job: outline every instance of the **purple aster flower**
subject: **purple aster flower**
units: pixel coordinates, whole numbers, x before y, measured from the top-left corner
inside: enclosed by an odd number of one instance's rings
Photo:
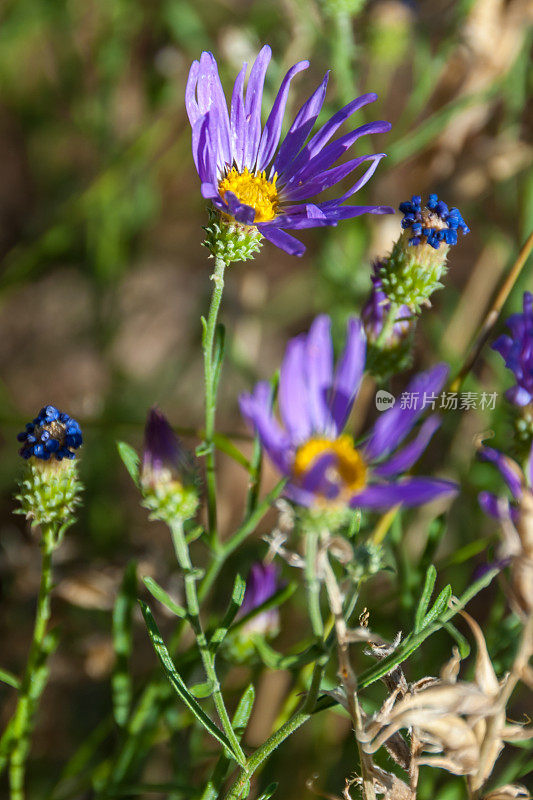
[[[194,466],[189,453],[183,448],[179,439],[175,434],[166,417],[158,408],[152,407],[148,413],[146,422],[141,475],[142,483],[145,488],[152,487],[180,479],[185,483],[193,483]]]
[[[256,431],[267,454],[281,473],[289,478],[285,493],[293,501],[304,506],[321,505],[383,509],[400,503],[409,506],[418,505],[458,490],[453,482],[422,477],[400,478],[420,457],[440,423],[437,415],[432,415],[422,424],[415,437],[400,447],[425,409],[423,401],[404,408],[400,402],[381,415],[361,447],[356,448],[351,437],[343,432],[357,394],[365,366],[365,337],[361,321],[352,317],[348,324],[346,346],[334,370],[330,323],[328,316],[318,316],[308,332],[289,341],[281,368],[278,401],[282,425],[272,412],[270,384],[259,382],[252,393],[241,396],[240,404],[243,415]],[[446,364],[439,365],[414,377],[406,391],[421,398],[439,392],[449,372]]]
[[[66,413],[60,411],[51,404],[42,408],[37,416],[31,423],[27,423],[24,431],[18,434],[17,438],[22,444],[19,454],[26,459],[33,457],[41,461],[70,459],[74,459],[76,455],[75,451],[82,445],[83,441],[82,433],[78,422]]]
[[[507,399],[516,406],[523,408],[533,402],[533,295],[529,292],[525,292],[523,298],[523,313],[512,314],[507,320],[506,324],[512,335],[502,335],[493,343],[492,348],[498,352],[505,360],[505,366],[513,371],[517,384],[506,392]]]
[[[268,564],[257,562],[251,566],[247,582],[244,600],[239,612],[239,617],[245,616],[271,598],[278,589],[278,574],[277,567],[272,563]],[[245,627],[247,633],[253,633],[272,634],[279,629],[279,613],[277,608],[262,612],[248,622]]]
[[[389,206],[360,206],[342,205],[371,178],[384,153],[367,155],[333,166],[362,135],[389,131],[390,123],[382,121],[365,124],[330,141],[341,125],[363,106],[377,99],[375,94],[367,94],[355,99],[334,115],[311,137],[311,132],[323,106],[329,73],[297,113],[286,136],[280,144],[282,123],[291,81],[295,75],[310,66],[308,61],[298,62],[286,73],[263,128],[260,122],[264,80],[271,55],[270,46],[264,46],[253,64],[245,93],[244,88],[246,63],[235,81],[229,110],[219,77],[217,64],[211,52],[203,52],[200,59],[192,64],[186,89],[185,102],[192,129],[192,150],[203,194],[223,216],[244,226],[253,226],[268,240],[290,254],[303,255],[305,247],[286,231],[336,224],[341,220],[355,217],[365,213],[381,214],[394,212]],[[336,199],[318,202],[315,197],[338,183],[364,164],[368,167],[349,189]]]

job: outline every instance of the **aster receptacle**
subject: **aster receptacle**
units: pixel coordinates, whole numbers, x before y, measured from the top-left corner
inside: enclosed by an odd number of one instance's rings
[[[19,492],[16,497],[21,507],[14,512],[24,514],[32,525],[54,524],[63,528],[73,523],[75,509],[80,503],[80,494],[83,486],[78,479],[76,452],[83,442],[82,432],[77,421],[64,412],[60,412],[56,407],[49,405],[42,408],[37,416],[31,423],[27,423],[24,431],[18,434],[18,441],[22,443],[19,453],[27,462],[25,472],[19,484]]]
[[[411,200],[400,204],[399,209],[404,215],[402,222],[403,233],[394,245],[390,256],[382,262],[379,273],[383,289],[389,301],[399,307],[405,305],[417,314],[423,306],[429,304],[429,300],[434,291],[442,287],[441,279],[445,275],[447,258],[450,247],[458,243],[458,233],[466,234],[470,231],[457,208],[450,209],[436,194],[430,194],[426,205],[423,209],[420,196],[413,196]]]
[[[183,447],[163,413],[158,408],[151,408],[147,416],[140,481],[143,498],[143,505],[151,511],[151,518],[162,520],[168,524],[189,519],[194,516],[198,507],[198,492],[196,484],[196,474],[192,457]]]
[[[504,358],[505,366],[513,372],[516,381],[515,385],[506,391],[505,396],[515,409],[515,428],[519,442],[527,448],[533,441],[533,294],[525,292],[523,296],[523,312],[512,315],[505,321],[511,335],[503,334],[491,346]]]
[[[440,364],[413,379],[405,391],[420,402],[405,407],[399,402],[381,415],[361,446],[356,446],[352,437],[344,430],[357,395],[365,364],[365,335],[361,321],[355,318],[349,320],[346,346],[334,370],[330,323],[328,316],[318,316],[308,334],[302,334],[289,342],[280,371],[278,402],[282,425],[276,418],[272,408],[270,383],[259,382],[252,393],[240,396],[241,412],[256,432],[266,453],[280,472],[289,479],[284,493],[295,503],[305,507],[335,511],[349,508],[386,509],[398,504],[417,506],[441,496],[455,493],[458,487],[449,481],[420,477],[402,477],[415,463],[424,451],[441,421],[435,413],[424,421],[414,438],[407,444],[402,444],[428,406],[426,400],[440,391],[448,374],[447,365]]]
[[[185,102],[192,130],[192,148],[203,197],[210,201],[213,212],[208,228],[206,244],[212,253],[228,263],[252,257],[264,238],[292,255],[302,255],[306,247],[286,231],[331,225],[367,213],[377,214],[394,213],[390,206],[362,206],[344,205],[373,175],[384,153],[361,156],[338,165],[338,161],[362,135],[389,131],[390,123],[382,121],[365,124],[331,141],[341,125],[363,106],[378,99],[370,93],[355,99],[331,117],[315,134],[311,134],[324,102],[329,72],[297,113],[286,135],[280,143],[283,118],[293,76],[310,66],[308,61],[297,62],[286,74],[264,125],[260,121],[265,76],[271,56],[270,46],[264,46],[252,66],[245,93],[246,63],[236,79],[229,108],[220,80],[216,60],[209,51],[191,65],[186,91]],[[320,200],[316,196],[336,185],[364,165],[365,169],[352,186],[334,200]]]

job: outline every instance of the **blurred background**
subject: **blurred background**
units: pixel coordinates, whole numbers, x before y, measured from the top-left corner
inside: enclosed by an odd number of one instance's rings
[[[272,45],[273,59],[266,79],[265,102],[271,101],[288,66],[305,57],[312,66],[293,82],[287,121],[331,67],[324,118],[357,95],[374,90],[380,97],[353,121],[390,120],[393,131],[359,145],[389,154],[356,201],[397,205],[412,195],[433,192],[460,209],[472,232],[451,253],[446,289],[435,296],[434,310],[424,313],[416,336],[416,369],[444,359],[457,369],[498,285],[532,226],[533,210],[531,69],[531,5],[525,0],[441,0],[402,2],[391,0],[4,0],[0,8],[0,365],[0,634],[2,666],[18,673],[26,658],[39,575],[39,547],[21,518],[12,516],[14,484],[21,468],[15,435],[44,404],[52,403],[79,419],[86,436],[81,468],[88,501],[58,555],[53,619],[63,632],[38,720],[29,783],[35,797],[90,797],[90,780],[117,744],[112,725],[95,727],[110,717],[111,611],[125,565],[135,557],[141,575],[151,575],[178,595],[181,590],[166,530],[148,521],[115,450],[118,438],[140,447],[146,410],[156,402],[193,448],[203,423],[200,313],[205,313],[211,288],[209,255],[201,243],[207,215],[190,151],[190,131],[182,100],[190,62],[205,48],[214,52],[227,93],[243,61],[251,62],[264,42]],[[222,316],[231,340],[221,386],[218,425],[248,454],[251,446],[238,413],[237,394],[277,369],[287,337],[303,330],[318,311],[332,313],[339,343],[347,315],[359,312],[368,288],[371,259],[387,253],[401,229],[398,216],[350,220],[335,229],[302,232],[308,253],[297,260],[266,244],[256,261],[232,266],[228,273]],[[464,482],[436,556],[442,582],[451,580],[458,593],[467,585],[476,565],[489,559],[496,540],[495,526],[481,518],[475,499],[480,486],[496,480],[489,467],[473,464],[474,435],[492,427],[505,448],[509,426],[502,397],[495,412],[449,413],[423,468]],[[317,789],[339,794],[356,764],[346,718],[332,713],[315,720],[272,759],[263,780],[280,779],[279,798],[313,797],[304,784],[317,772]],[[398,582],[385,574],[372,588],[383,596],[378,609],[370,607],[372,627],[391,636],[412,613],[432,509],[410,515],[406,540],[390,547],[401,567]],[[168,716],[146,746],[120,796],[157,796],[155,786],[187,772],[188,747]],[[290,694],[297,698],[298,684],[291,672],[267,673],[258,665],[227,672],[229,697],[255,674],[260,696],[246,744],[253,746],[265,738]],[[497,665],[504,669],[515,631],[501,592],[487,590],[474,609],[486,627]],[[236,461],[220,456],[221,529],[225,536],[242,518],[247,475]],[[496,354],[486,352],[466,388],[502,392],[511,383]],[[283,614],[282,632],[275,645],[280,652],[292,646],[305,622],[305,599],[298,593]],[[141,619],[136,620],[133,668],[138,688],[156,665]],[[410,665],[410,678],[436,673],[452,647],[448,636],[439,634],[425,657]],[[85,784],[60,780],[64,767],[90,733],[100,732],[84,768]],[[423,777],[427,800],[461,798],[461,783],[435,770]],[[247,545],[227,574],[242,569],[267,550],[259,536]],[[373,384],[368,381],[354,423],[359,430],[373,415]],[[517,310],[532,276],[525,271],[505,310]],[[0,723],[6,720],[14,704],[13,690],[0,685]],[[198,786],[211,763],[208,752],[191,780]],[[224,602],[228,589],[223,580],[216,586],[213,608]],[[384,696],[376,685],[368,694],[369,709]],[[517,772],[526,770],[528,753],[523,751]],[[514,778],[512,764],[497,785]],[[265,469],[264,487],[276,478]],[[408,375],[393,382],[401,390]],[[198,544],[197,562],[206,556]]]

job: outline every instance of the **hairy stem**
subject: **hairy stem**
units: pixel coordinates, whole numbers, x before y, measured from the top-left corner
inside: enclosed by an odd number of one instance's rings
[[[232,725],[225,705],[216,672],[214,656],[209,647],[207,640],[200,618],[200,610],[196,584],[197,577],[193,568],[181,521],[177,521],[170,526],[177,559],[184,574],[186,602],[189,620],[194,632],[207,678],[211,685],[213,699],[224,731],[230,742],[237,762],[243,765],[246,759]]]
[[[205,324],[202,342],[203,347],[205,390],[205,436],[206,458],[206,477],[208,520],[208,527],[212,542],[216,541],[217,533],[217,509],[216,494],[215,449],[214,444],[217,384],[217,368],[214,357],[214,345],[217,322],[224,286],[225,261],[216,256],[214,273],[211,277],[214,283],[213,291],[207,320]]]
[[[44,688],[47,652],[45,640],[50,614],[50,595],[52,587],[52,556],[56,543],[55,528],[51,525],[43,525],[41,545],[42,551],[42,560],[41,577],[32,642],[18,701],[10,729],[11,748],[9,768],[10,800],[24,800],[26,763],[30,747],[30,741],[34,718],[39,698]]]

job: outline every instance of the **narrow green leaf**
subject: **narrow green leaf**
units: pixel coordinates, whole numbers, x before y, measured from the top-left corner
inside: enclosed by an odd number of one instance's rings
[[[174,614],[180,618],[184,618],[188,615],[186,609],[173,600],[167,592],[151,577],[144,577],[143,581],[146,587],[153,597],[161,603]]]
[[[424,587],[416,610],[414,628],[415,632],[417,632],[423,627],[423,623],[434,587],[437,575],[435,567],[432,563],[428,568],[426,574]]]
[[[361,674],[358,679],[359,686],[363,688],[378,680],[388,673],[396,666],[402,663],[421,645],[423,641],[434,633],[440,630],[463,608],[467,605],[474,596],[491,583],[494,577],[499,574],[499,569],[492,569],[471,585],[453,605],[447,609],[433,622],[419,632],[410,634],[392,654]]]
[[[4,669],[0,668],[0,680],[10,686],[16,689],[20,689],[20,680],[14,675],[10,672]]]
[[[232,721],[232,725],[239,739],[247,725],[252,712],[255,699],[255,689],[252,683],[247,688],[244,692],[239,702]]]
[[[215,630],[211,637],[209,646],[213,653],[216,651],[224,639],[231,625],[243,602],[246,586],[245,582],[239,574],[237,574],[234,583],[231,600],[224,616],[220,624]]]
[[[120,440],[117,444],[117,448],[120,456],[129,474],[136,486],[139,486],[139,468],[140,458],[137,452],[128,444]]]
[[[214,689],[214,685],[210,680],[205,682],[199,683],[189,686],[189,690],[192,695],[197,699],[204,699],[212,695]]]
[[[132,636],[133,610],[135,605],[137,590],[137,562],[131,561],[126,568],[121,586],[116,599],[113,612],[113,641],[116,658],[112,676],[112,689],[113,711],[116,722],[121,727],[125,725],[129,717],[132,697],[132,686],[129,668],[129,663],[132,647]]]
[[[449,622],[444,625],[445,628],[455,641],[458,645],[460,656],[463,660],[469,656],[471,649],[469,642],[451,622]]]
[[[262,794],[258,798],[258,800],[268,800],[272,797],[279,785],[277,782],[272,782]]]
[[[450,585],[447,585],[440,593],[435,601],[434,605],[424,618],[422,625],[422,629],[426,627],[439,617],[446,609],[452,596],[452,589]]]
[[[178,672],[163,641],[150,609],[145,603],[139,600],[140,605],[150,638],[167,677],[175,692],[190,710],[203,727],[217,740],[221,743],[231,757],[238,762],[237,756],[233,753],[231,745],[225,734],[206,714],[196,700],[190,693]]]
[[[216,391],[219,382],[220,375],[225,353],[225,327],[222,323],[218,323],[215,330],[213,357],[213,383]]]

